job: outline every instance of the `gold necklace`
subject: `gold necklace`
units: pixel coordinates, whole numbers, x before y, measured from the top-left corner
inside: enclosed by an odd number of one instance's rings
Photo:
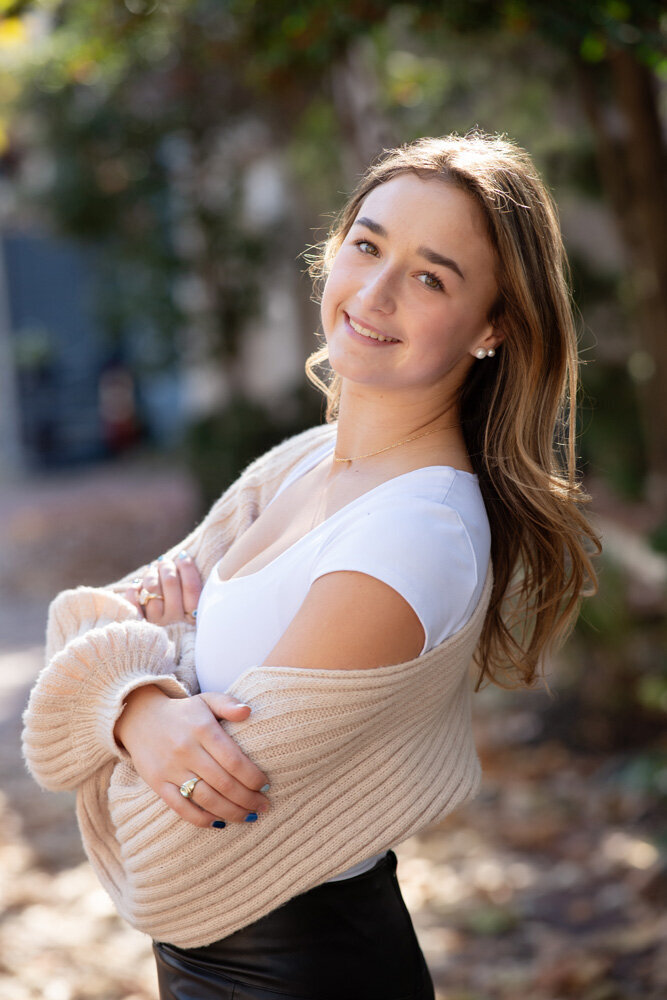
[[[333,462],[345,462],[349,463],[377,455],[386,451],[428,435],[436,431],[452,429],[458,425],[450,425],[446,427],[433,427],[425,431],[402,440],[373,452],[351,458],[347,458],[337,457],[334,449]]]

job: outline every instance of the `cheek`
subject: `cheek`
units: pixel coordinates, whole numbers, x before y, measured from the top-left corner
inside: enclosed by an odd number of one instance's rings
[[[479,338],[477,330],[480,325],[480,319],[467,305],[449,303],[446,311],[439,315],[434,316],[421,325],[421,336],[416,338],[420,345],[420,349],[415,356],[415,362],[421,369],[442,372],[447,371],[460,362],[468,353],[471,343],[476,343]]]
[[[322,328],[326,338],[330,328],[332,317],[332,289],[328,278],[322,293],[320,307],[320,315]]]
[[[338,308],[340,304],[343,291],[342,283],[339,269],[333,268],[327,279],[323,291],[320,307],[321,322],[325,336],[331,330],[332,326],[335,321]]]

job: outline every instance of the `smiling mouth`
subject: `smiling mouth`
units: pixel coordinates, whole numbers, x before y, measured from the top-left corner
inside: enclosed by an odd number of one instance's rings
[[[400,342],[398,339],[379,334],[355,321],[347,314],[347,319],[349,324],[354,331],[359,334],[370,339],[382,342],[396,343]]]

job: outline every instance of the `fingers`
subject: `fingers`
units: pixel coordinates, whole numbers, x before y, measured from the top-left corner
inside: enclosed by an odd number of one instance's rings
[[[269,782],[267,775],[243,753],[237,743],[218,725],[207,729],[206,734],[202,734],[202,743],[214,759],[247,788],[258,791]],[[241,721],[246,718],[250,712],[250,707],[239,703],[232,695],[210,692],[196,696],[209,707],[217,719],[228,719],[232,721]]]
[[[158,792],[169,807],[183,819],[200,828],[210,827],[213,822],[219,821],[221,817],[208,812],[182,796],[177,786],[169,782],[164,782]]]
[[[165,782],[158,792],[168,806],[184,820],[200,828],[211,827],[214,823],[219,829],[231,822],[243,823],[254,822],[258,815],[256,811],[250,811],[236,807],[222,798],[220,808],[216,799],[216,808],[210,810],[204,807],[206,802],[211,799],[211,790],[202,778],[197,784],[191,798],[187,799],[180,793],[180,789],[172,783]]]
[[[185,618],[180,577],[173,560],[165,558],[159,561],[157,567],[159,582],[159,588],[164,597],[164,601],[160,609],[163,621],[179,621]]]
[[[164,556],[148,567],[141,578],[134,579],[131,586],[125,592],[126,598],[141,611],[146,620],[154,624],[164,625],[184,620],[193,623],[196,617],[196,610],[202,589],[201,577],[194,561],[188,552],[182,552],[176,561]]]
[[[177,790],[180,801],[172,794],[163,798],[184,818],[199,825],[209,825],[212,818],[230,823],[251,822],[271,807],[265,793],[269,786],[266,774],[247,758],[233,738],[222,729],[217,716],[241,719],[248,716],[250,709],[229,695],[213,693],[183,700],[160,702],[156,709],[167,712],[158,728],[161,734],[166,724],[167,736],[158,735],[162,749],[154,745],[150,765],[153,787],[165,788],[165,781]],[[188,800],[178,792],[180,783],[196,776],[200,778]],[[182,807],[182,803],[198,807],[206,813],[205,817]],[[153,739],[144,726],[143,733]],[[217,712],[212,708],[209,701],[215,705]]]
[[[143,610],[145,618],[149,621],[156,624],[163,624],[166,615],[164,614],[165,606],[164,596],[162,592],[162,587],[158,568],[158,564],[152,564],[143,576],[141,591],[148,592],[144,598]],[[156,595],[151,597],[147,595]]]
[[[192,617],[197,607],[202,588],[201,576],[194,562],[189,554],[184,551],[178,557],[175,564],[180,579],[182,594],[182,604],[186,616]]]
[[[194,696],[208,706],[207,715],[202,715],[192,727],[191,734],[196,738],[198,745],[196,752],[189,754],[188,766],[192,768],[192,773],[204,780],[194,788],[193,799],[197,804],[233,822],[243,821],[249,812],[266,812],[270,803],[261,789],[268,790],[268,779],[265,773],[246,756],[235,741],[219,725],[208,700],[227,702],[227,715],[248,716],[249,707],[241,706],[227,695],[211,696]],[[233,703],[237,709],[234,713]]]
[[[265,795],[247,788],[234,779],[232,775],[223,767],[221,768],[213,758],[203,755],[195,764],[193,770],[185,776],[184,781],[196,774],[201,779],[195,786],[189,801],[211,814],[228,822],[239,823],[249,821],[248,816],[258,816],[268,811],[270,805]]]
[[[212,693],[208,697],[215,709],[200,695],[187,698],[170,698],[152,685],[147,685],[128,694],[123,714],[116,725],[115,734],[128,753],[138,774],[182,818],[198,826],[210,825],[213,821],[236,822],[251,822],[270,807],[266,774],[248,759],[230,735],[222,729],[218,717],[246,719],[251,709],[229,695]],[[194,777],[200,778],[188,799],[179,792],[180,785]]]
[[[139,589],[141,585],[141,579],[139,578],[131,582],[133,585],[124,591],[124,597],[143,615],[143,609],[139,602]]]

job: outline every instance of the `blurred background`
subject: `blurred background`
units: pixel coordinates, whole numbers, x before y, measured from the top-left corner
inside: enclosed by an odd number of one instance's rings
[[[149,942],[120,923],[83,859],[69,796],[43,793],[25,776],[18,748],[21,711],[38,668],[47,603],[62,587],[112,580],[182,537],[244,465],[276,441],[323,419],[323,403],[302,372],[319,324],[301,253],[320,238],[369,160],[384,147],[425,135],[481,129],[505,133],[530,151],[558,202],[580,316],[583,391],[579,405],[581,470],[604,545],[599,594],[586,603],[573,638],[548,672],[550,692],[488,689],[476,696],[476,735],[485,775],[480,797],[438,829],[401,847],[399,874],[442,1000],[663,1000],[667,993],[667,736],[667,519],[667,14],[655,0],[499,0],[353,0],[108,0],[0,1],[0,782],[0,994],[9,1000],[155,997]]]

